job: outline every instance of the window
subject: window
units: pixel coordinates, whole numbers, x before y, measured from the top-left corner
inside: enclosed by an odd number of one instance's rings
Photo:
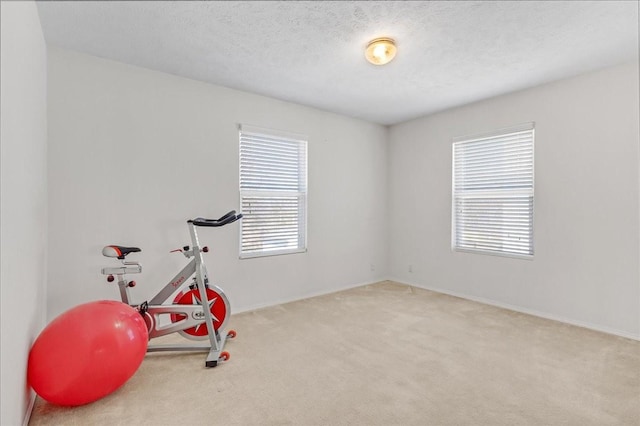
[[[241,211],[244,216],[241,222],[240,258],[244,258],[302,252],[306,251],[307,172],[307,137],[242,125],[240,129],[240,185]]]
[[[509,256],[532,258],[534,253],[533,244],[534,167],[534,127],[532,123],[504,130],[493,134],[453,139],[452,217],[452,246],[454,250],[476,252]]]

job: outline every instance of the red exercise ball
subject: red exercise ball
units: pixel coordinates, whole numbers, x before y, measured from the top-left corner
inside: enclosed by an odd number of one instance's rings
[[[56,318],[41,332],[31,348],[28,363],[28,382],[38,395],[52,403],[64,406],[75,406],[90,403],[111,393],[121,386],[136,372],[146,353],[148,341],[148,331],[142,316],[133,308],[123,303],[115,301],[98,301],[80,305],[67,311]]]

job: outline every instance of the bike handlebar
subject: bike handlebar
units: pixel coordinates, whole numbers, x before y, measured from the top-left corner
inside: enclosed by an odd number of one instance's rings
[[[236,210],[232,210],[218,219],[208,219],[199,217],[192,220],[188,220],[188,223],[192,223],[194,226],[217,227],[223,226],[234,222],[242,218],[244,216],[241,214],[236,214]]]

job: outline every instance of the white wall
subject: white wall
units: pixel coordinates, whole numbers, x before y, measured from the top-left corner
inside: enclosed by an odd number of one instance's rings
[[[387,204],[387,131],[385,127],[301,106],[51,47],[49,51],[49,284],[48,293],[49,319],[83,301],[118,297],[117,286],[107,284],[99,269],[113,261],[100,255],[103,244],[137,245],[144,250],[138,257],[144,267],[133,292],[139,302],[147,298],[165,284],[187,260],[168,251],[190,243],[186,220],[198,216],[217,217],[231,209],[239,209],[238,178],[238,122],[309,135],[309,174],[308,253],[238,260],[238,225],[200,229],[201,242],[210,246],[214,253],[205,256],[211,277],[227,292],[234,312],[332,291],[378,280],[387,276],[386,208]]]
[[[636,338],[640,337],[639,231],[639,129],[638,65],[634,64],[611,68],[458,108],[398,125],[390,129],[390,240],[390,273],[398,280]],[[458,136],[485,132],[529,121],[535,121],[535,257],[532,261],[451,251],[451,138]]]
[[[47,140],[46,103],[46,48],[36,7],[33,2],[3,2],[1,4],[1,90],[1,193],[0,222],[1,246],[0,250],[1,362],[0,425],[18,425],[23,423],[32,395],[27,386],[26,377],[28,353],[31,345],[44,324],[46,310],[45,299],[47,229],[46,162]]]

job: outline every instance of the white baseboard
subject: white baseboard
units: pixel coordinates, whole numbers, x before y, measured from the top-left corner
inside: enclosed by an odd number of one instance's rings
[[[32,390],[30,390],[30,394],[28,406],[25,415],[23,423],[23,426],[28,426],[34,407],[35,406],[36,396],[35,392]]]
[[[264,308],[311,298],[313,297],[322,296],[367,285],[369,285],[388,280],[388,278],[381,278],[368,282],[350,284],[343,286],[307,294],[303,296],[278,299],[272,302],[262,303],[241,308],[237,310],[233,310],[232,314],[237,314]]]
[[[389,278],[389,280],[399,283],[461,298],[505,309],[547,319],[597,331],[630,339],[640,341],[640,334],[635,334],[612,328],[582,321],[571,319],[544,312],[492,300],[451,291],[422,284],[414,283],[399,279],[393,278]]]

